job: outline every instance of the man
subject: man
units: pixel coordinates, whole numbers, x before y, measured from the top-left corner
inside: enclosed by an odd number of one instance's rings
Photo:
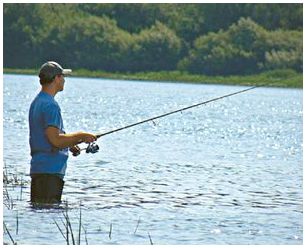
[[[66,171],[68,155],[68,149],[76,155],[80,154],[80,148],[76,145],[83,142],[88,143],[94,142],[97,137],[93,134],[82,132],[67,134],[65,132],[61,114],[61,110],[54,98],[56,94],[64,89],[65,76],[71,73],[71,69],[64,69],[56,62],[50,61],[42,65],[39,74],[41,90],[31,104],[29,112],[29,119],[30,137],[29,139],[31,151],[31,168],[30,172],[31,178],[31,203],[60,203],[64,183],[63,179]]]

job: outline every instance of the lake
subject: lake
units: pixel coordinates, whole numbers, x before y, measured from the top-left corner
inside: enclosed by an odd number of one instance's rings
[[[253,244],[303,244],[303,164],[302,160],[303,148],[302,104],[304,95],[301,89],[291,89],[262,87],[157,120],[105,136],[98,140],[100,151],[95,154],[82,153],[79,157],[70,156],[65,181],[65,185],[62,199],[68,203],[68,210],[63,207],[47,209],[33,209],[29,203],[30,195],[30,151],[28,141],[28,112],[30,103],[40,89],[38,76],[14,75],[5,74],[3,88],[3,153],[5,170],[8,180],[4,190],[3,219],[14,241],[18,244],[67,244],[57,225],[64,230],[64,212],[68,211],[74,237],[78,237],[80,208],[82,214],[80,243],[93,245],[122,244],[162,245]],[[184,107],[244,89],[249,87],[215,85],[132,81],[80,78],[67,78],[64,91],[57,94],[56,99],[60,104],[66,132],[84,131],[101,133]],[[6,231],[3,237],[5,243],[13,244]]]

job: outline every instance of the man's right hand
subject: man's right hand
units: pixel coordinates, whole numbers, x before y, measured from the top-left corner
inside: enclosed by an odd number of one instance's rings
[[[97,138],[94,134],[83,132],[81,132],[81,141],[87,143],[91,143],[97,140]]]
[[[55,127],[51,126],[49,126],[46,130],[46,135],[51,145],[59,149],[62,149],[67,147],[71,147],[80,143],[91,143],[97,140],[97,138],[94,134],[83,132],[71,133],[69,134],[61,133],[59,129]]]

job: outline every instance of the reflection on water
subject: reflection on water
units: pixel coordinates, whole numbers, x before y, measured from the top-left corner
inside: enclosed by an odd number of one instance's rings
[[[76,234],[79,226],[79,211],[81,203],[83,227],[81,240],[84,245],[86,237],[89,244],[150,244],[149,234],[154,244],[302,244],[302,215],[302,90],[260,88],[252,91],[177,114],[103,137],[98,142],[101,150],[95,154],[83,154],[77,158],[70,156],[63,197],[67,201],[72,225]],[[206,100],[240,90],[243,87],[138,82],[94,79],[68,78],[66,82],[64,91],[56,97],[61,106],[67,132],[82,130],[100,133]],[[64,209],[32,209],[28,201],[30,192],[28,131],[27,114],[30,102],[39,90],[37,77],[4,75],[4,161],[9,181],[3,192],[11,198],[12,208],[3,205],[5,223],[18,244],[67,244],[54,222],[61,223]],[[11,243],[9,237],[5,233],[4,242]],[[17,222],[18,215],[18,234],[16,234]]]

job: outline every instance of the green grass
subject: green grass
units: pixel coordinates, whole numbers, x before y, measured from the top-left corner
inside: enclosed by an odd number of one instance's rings
[[[214,84],[243,85],[260,85],[272,87],[278,87],[301,88],[303,87],[303,75],[292,70],[288,69],[269,71],[253,75],[241,76],[211,76],[191,74],[186,72],[176,71],[145,72],[131,73],[116,73],[101,71],[91,71],[84,69],[73,70],[73,76],[78,77],[90,77],[101,78],[116,79],[131,80],[154,81],[177,82],[191,83]],[[18,69],[4,68],[2,72],[12,74],[26,74],[37,75],[37,70],[31,69]]]

